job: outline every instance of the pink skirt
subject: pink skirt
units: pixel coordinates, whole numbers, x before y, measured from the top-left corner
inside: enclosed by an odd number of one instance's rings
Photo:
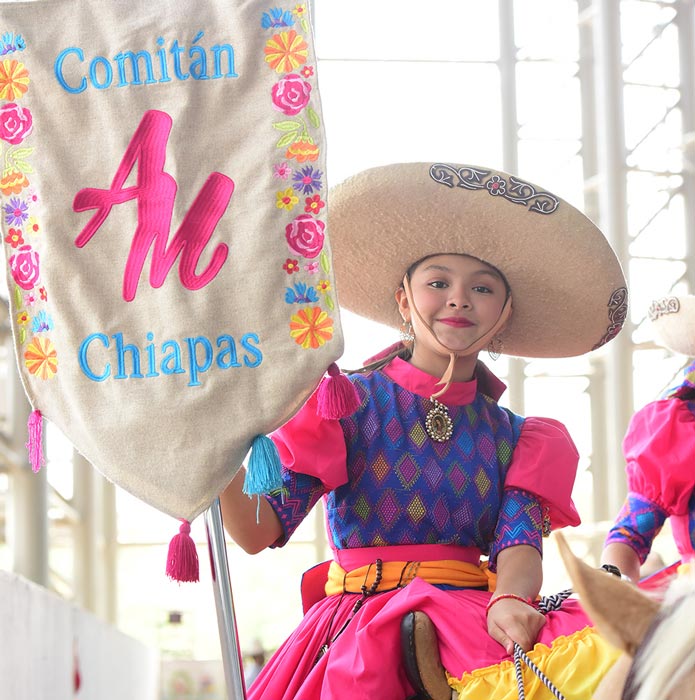
[[[323,656],[316,662],[321,647],[338,632],[349,617],[359,594],[336,595],[322,599],[309,610],[298,627],[271,658],[247,693],[249,700],[398,700],[404,700],[415,692],[404,674],[400,648],[400,627],[403,616],[410,611],[419,610],[428,614],[437,629],[442,663],[453,679],[460,679],[474,671],[511,661],[504,648],[488,635],[486,619],[486,606],[491,593],[474,590],[441,590],[416,577],[407,587],[378,594],[368,599]],[[549,613],[536,643],[550,647],[557,638],[567,637],[592,625],[577,601],[566,600],[560,610]]]

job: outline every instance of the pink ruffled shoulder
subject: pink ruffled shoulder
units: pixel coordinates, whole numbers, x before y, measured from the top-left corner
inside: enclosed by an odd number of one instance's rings
[[[314,392],[301,409],[286,423],[270,435],[278,450],[282,465],[291,471],[317,477],[322,481],[327,490],[334,489],[347,482],[346,449],[344,435],[339,421],[320,417],[317,411],[318,405],[317,392]]]
[[[524,422],[522,429],[505,482],[505,488],[517,488],[535,495],[544,509],[548,509],[547,513],[553,530],[568,526],[577,526],[581,521],[571,497],[575,479],[579,457],[576,447],[565,426],[552,418],[528,417]]]
[[[695,489],[695,416],[689,409],[687,403],[679,399],[672,398],[655,401],[642,408],[632,417],[622,446],[627,465],[628,490],[642,495],[657,504],[670,514],[681,515],[687,512],[689,499]]]

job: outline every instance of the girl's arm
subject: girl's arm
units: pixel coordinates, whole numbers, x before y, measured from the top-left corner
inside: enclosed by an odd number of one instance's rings
[[[224,526],[231,538],[249,554],[256,554],[277,541],[283,534],[283,529],[279,519],[274,510],[263,496],[249,498],[242,490],[246,470],[242,467],[237,473],[230,483],[220,496],[220,502]]]
[[[527,603],[513,598],[505,598],[488,607],[487,621],[489,634],[505,648],[508,654],[513,654],[513,645],[516,641],[525,651],[531,650],[545,621],[544,615]],[[497,580],[496,589],[491,598],[491,602],[501,595],[510,594],[535,601],[542,584],[542,562],[540,554],[535,547],[527,545],[518,545],[505,548],[497,556]]]
[[[640,563],[639,556],[633,548],[626,544],[619,542],[611,542],[606,545],[603,551],[601,559],[601,564],[610,564],[618,567],[621,573],[628,577],[633,582],[638,582],[640,577]]]

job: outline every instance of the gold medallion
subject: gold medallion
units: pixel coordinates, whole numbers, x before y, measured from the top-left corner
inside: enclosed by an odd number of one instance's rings
[[[447,407],[439,402],[435,399],[431,398],[434,407],[426,413],[425,427],[426,431],[430,438],[438,442],[445,442],[450,439],[453,433],[453,424],[450,416]]]

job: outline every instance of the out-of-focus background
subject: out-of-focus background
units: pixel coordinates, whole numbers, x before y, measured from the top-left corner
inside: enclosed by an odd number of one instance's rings
[[[693,0],[521,0],[316,0],[297,4],[312,9],[328,152],[327,177],[331,186],[363,168],[398,161],[443,161],[495,167],[546,187],[583,210],[603,228],[623,264],[630,285],[630,316],[622,334],[601,351],[570,360],[484,359],[510,386],[502,402],[521,414],[552,416],[568,425],[582,455],[574,496],[584,524],[567,533],[577,554],[596,564],[607,528],[625,497],[624,466],[620,446],[631,413],[673,383],[687,360],[654,346],[646,311],[651,299],[671,293],[694,293],[695,284],[695,12]],[[52,698],[215,700],[226,697],[202,517],[191,526],[201,560],[200,584],[173,584],[163,576],[167,545],[177,523],[108,483],[49,425],[47,436],[48,467],[33,475],[24,455],[27,405],[17,379],[6,306],[0,305],[0,655],[16,655],[18,674],[22,663],[38,663],[31,650],[38,638],[66,624],[65,644],[39,659],[41,670],[56,667]],[[302,617],[298,585],[303,571],[329,556],[319,506],[285,548],[248,556],[230,542],[228,550],[240,643],[248,672],[276,648]],[[393,332],[343,311],[346,351],[339,364],[350,369],[396,339]],[[553,593],[568,583],[550,542],[547,547],[544,591]],[[654,548],[665,564],[677,556],[666,527]],[[119,676],[107,666],[136,669],[137,685],[119,689]],[[4,678],[0,682],[0,700],[10,699]]]

